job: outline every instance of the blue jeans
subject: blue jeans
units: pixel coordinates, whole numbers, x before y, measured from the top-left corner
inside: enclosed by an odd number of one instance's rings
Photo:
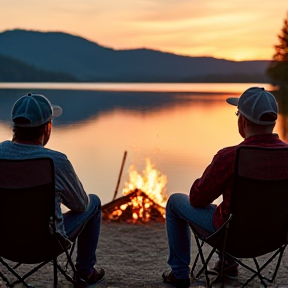
[[[92,270],[96,262],[96,250],[99,238],[100,233],[101,221],[101,202],[98,196],[93,194],[89,194],[90,203],[87,210],[84,212],[79,212],[69,211],[63,214],[64,221],[64,225],[68,238],[74,242],[77,237],[77,247],[76,266],[75,264],[77,270]]]
[[[211,204],[204,208],[195,208],[190,204],[188,195],[180,193],[176,193],[171,195],[167,203],[166,210],[166,228],[168,240],[169,252],[168,264],[170,265],[174,274],[177,279],[184,279],[189,278],[190,269],[189,269],[191,254],[191,231],[188,223],[190,222],[194,223],[211,232],[215,231],[213,223],[213,215],[216,209],[216,205]]]

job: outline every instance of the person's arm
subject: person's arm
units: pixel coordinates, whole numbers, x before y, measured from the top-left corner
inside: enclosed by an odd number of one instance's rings
[[[197,179],[193,184],[190,190],[189,198],[191,206],[198,208],[202,208],[210,204],[221,195],[224,191],[227,184],[232,178],[234,164],[233,161],[233,157],[225,152],[227,149],[222,149],[215,155],[211,163],[205,170],[201,178]]]
[[[72,165],[69,160],[65,157],[67,159],[62,159],[56,171],[56,190],[60,195],[63,204],[68,208],[73,211],[82,212],[86,210],[89,204],[89,199],[84,189],[82,184],[77,175]]]

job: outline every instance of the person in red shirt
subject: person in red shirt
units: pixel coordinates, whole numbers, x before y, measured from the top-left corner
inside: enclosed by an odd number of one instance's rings
[[[276,123],[278,112],[278,108],[276,100],[272,94],[263,88],[255,87],[251,87],[245,91],[239,98],[233,97],[226,100],[231,105],[237,106],[238,110],[235,115],[238,117],[238,132],[245,140],[237,145],[221,149],[214,157],[210,165],[207,166],[201,178],[197,179],[193,184],[188,195],[180,193],[172,194],[169,198],[166,208],[166,226],[169,250],[168,264],[172,268],[162,274],[164,282],[178,288],[187,288],[191,285],[189,277],[190,271],[189,267],[190,263],[191,247],[190,239],[191,235],[189,223],[193,223],[212,233],[218,229],[228,218],[230,210],[230,200],[233,183],[234,165],[238,146],[246,145],[277,148],[287,147],[288,145],[279,139],[279,135],[272,133]],[[230,259],[226,257],[224,265],[224,273],[229,277],[238,277],[238,264]],[[211,203],[216,199],[222,195],[223,201],[217,206]],[[221,264],[218,260],[214,269],[218,271]]]

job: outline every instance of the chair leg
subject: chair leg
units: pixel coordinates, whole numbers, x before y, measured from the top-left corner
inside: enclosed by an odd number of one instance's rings
[[[257,275],[264,287],[268,287],[265,281],[267,281],[271,283],[273,283],[276,277],[276,275],[280,265],[286,245],[284,245],[271,256],[269,260],[268,260],[260,267],[258,262],[256,258],[253,258],[256,268],[256,270],[249,266],[248,266],[238,259],[235,258],[230,255],[238,264],[249,271],[253,273],[254,274],[243,283],[239,283],[243,286],[241,287],[246,287]],[[262,270],[275,259],[278,254],[278,259],[276,265],[275,270],[271,279],[269,279],[261,274]]]
[[[69,259],[72,259],[73,252],[75,248],[76,242],[77,241],[76,239],[73,243],[69,253]],[[65,267],[67,271],[69,264],[71,265],[70,261],[67,259],[66,266]],[[73,272],[75,272],[74,269]]]
[[[6,282],[9,287],[14,287],[15,283],[16,284],[22,283],[25,287],[30,287],[29,284],[26,283],[25,280],[27,274],[22,277],[18,274],[16,270],[12,269],[14,268],[12,267],[0,257],[0,262],[14,275],[17,279],[12,283],[11,284],[5,276],[4,276],[2,272],[1,271],[1,276],[4,281]],[[5,280],[6,278],[7,282]]]
[[[221,284],[222,282],[221,287],[222,288],[224,287],[225,278],[224,280],[225,277],[224,272],[224,256],[226,249],[227,237],[228,231],[230,224],[230,222],[226,222],[228,223],[225,226],[225,230],[223,246],[221,258],[221,263],[220,274]]]
[[[206,270],[208,262],[206,261],[208,260],[205,261],[202,249],[203,243],[202,241],[201,245],[199,239],[195,234],[195,238],[198,249],[198,255],[197,255],[199,259],[199,255],[203,266],[202,267],[198,272],[195,278],[197,279],[202,273]],[[197,260],[198,262],[198,259]],[[196,264],[195,265],[196,267]]]
[[[194,271],[198,262],[200,254],[199,251],[196,256],[191,270],[191,276],[194,277]],[[195,235],[196,242],[198,247],[198,252],[199,250],[200,248],[202,251],[203,244],[204,246],[204,241],[201,242],[200,246],[198,246],[199,242],[198,243]]]
[[[268,287],[264,280],[269,281],[267,282],[273,283],[275,279],[281,262],[286,245],[284,245],[263,265],[260,267],[256,258],[253,258],[257,271],[256,275],[254,276],[258,276],[258,277],[263,285],[265,286],[263,287]],[[275,269],[273,275],[271,279],[269,279],[261,274],[261,271],[275,258],[277,254],[279,254]]]
[[[208,270],[207,271],[208,264],[211,258],[215,252],[216,251],[216,247],[215,249],[214,247],[206,259],[204,266],[203,265],[202,270],[203,268],[205,269],[205,273],[207,284],[209,288],[212,288],[212,284],[214,284],[210,281],[209,274],[211,275],[211,271],[210,274]]]
[[[280,266],[281,261],[283,256],[283,254],[287,245],[284,245],[281,249],[278,259],[274,273],[271,279],[271,283],[273,283],[275,279],[278,272],[278,270]]]
[[[221,288],[225,287],[224,286],[225,279],[224,278],[224,265],[225,259],[225,255],[222,251],[221,256],[221,260],[220,275],[219,274],[221,281],[222,285],[221,283]]]
[[[11,285],[9,281],[1,271],[0,270],[0,275],[1,279],[5,282],[8,287],[11,287]]]
[[[198,253],[194,262],[191,273],[193,273],[194,270],[196,266],[196,264],[200,256],[201,261],[203,266],[201,268],[195,277],[197,280],[203,272],[205,273],[206,283],[207,281],[207,286],[210,288],[212,288],[212,284],[209,277],[209,272],[207,271],[207,267],[210,260],[216,250],[216,248],[213,248],[212,250],[206,258],[206,261],[202,250],[202,246],[204,245],[204,241],[201,242],[201,245],[199,239],[196,235],[194,235],[198,249]]]
[[[260,266],[259,265],[256,259],[254,257],[253,260],[255,264],[257,271],[257,275],[261,282],[265,288],[268,287],[264,280],[264,279],[260,272],[261,272]]]
[[[53,266],[54,282],[54,287],[57,287],[58,283],[57,267],[57,258],[54,258],[53,261]]]

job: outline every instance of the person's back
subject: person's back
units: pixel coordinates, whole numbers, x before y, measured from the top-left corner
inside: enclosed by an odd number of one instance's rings
[[[7,159],[15,160],[24,159],[31,159],[44,157],[48,157],[52,159],[55,167],[55,183],[56,205],[56,221],[57,229],[61,234],[65,235],[65,230],[63,226],[63,220],[60,203],[64,205],[69,209],[80,212],[84,212],[87,208],[88,198],[83,188],[83,187],[66,155],[60,152],[45,148],[41,145],[25,144],[7,140],[1,143],[0,144],[0,159]]]
[[[57,230],[64,236],[73,241],[77,240],[77,247],[76,268],[80,278],[84,280],[89,284],[93,284],[101,281],[104,277],[105,273],[102,268],[94,268],[96,261],[96,250],[100,232],[101,218],[101,202],[98,196],[94,194],[87,195],[72,165],[65,154],[44,147],[49,140],[52,128],[52,118],[62,115],[62,109],[58,106],[53,106],[45,96],[37,94],[28,94],[17,100],[12,108],[12,118],[13,136],[12,141],[5,141],[0,144],[0,158],[13,160],[20,159],[31,159],[44,157],[48,157],[52,159],[55,167],[55,197],[56,220]],[[62,214],[60,204],[64,205],[70,210],[66,213]],[[34,203],[37,204],[37,198]]]

